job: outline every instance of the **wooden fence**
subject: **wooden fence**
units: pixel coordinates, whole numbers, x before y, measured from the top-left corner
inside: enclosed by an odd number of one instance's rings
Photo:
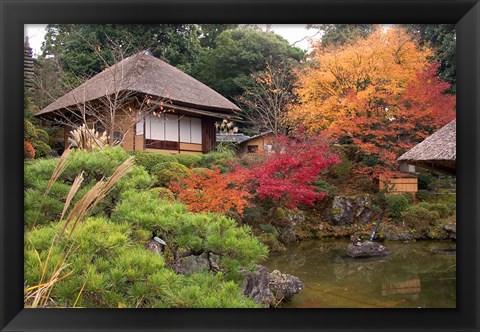
[[[387,192],[410,193],[414,193],[418,191],[418,177],[405,177],[387,178],[380,176],[379,179],[379,190],[383,190],[387,189]]]

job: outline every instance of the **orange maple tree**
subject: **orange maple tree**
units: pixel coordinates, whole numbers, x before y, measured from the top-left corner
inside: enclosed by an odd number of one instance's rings
[[[298,74],[299,88],[295,91],[299,96],[300,104],[292,108],[289,114],[290,124],[303,125],[311,132],[322,131],[338,142],[348,142],[357,145],[361,154],[365,156],[373,155],[380,161],[380,165],[394,170],[399,155],[450,121],[455,117],[455,96],[443,93],[450,85],[437,77],[438,64],[430,61],[432,54],[431,49],[418,47],[402,29],[392,27],[386,31],[380,27],[366,39],[360,39],[354,44],[336,48],[317,45],[311,62],[308,67]]]
[[[33,146],[29,141],[25,140],[24,141],[24,158],[27,159],[34,159],[35,155],[35,150]]]
[[[209,170],[211,169],[205,169],[199,172],[193,172],[189,177],[180,179],[170,184],[170,189],[176,194],[178,199],[188,206],[189,210],[193,212],[208,212],[225,213],[233,210],[242,215],[244,209],[248,204],[248,200],[251,196],[248,190],[248,181],[247,183],[248,172],[244,169],[239,168],[230,173],[222,174],[219,169]]]

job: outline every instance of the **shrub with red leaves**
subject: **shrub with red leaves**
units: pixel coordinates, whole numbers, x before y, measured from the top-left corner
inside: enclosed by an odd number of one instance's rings
[[[313,184],[319,175],[331,166],[340,162],[340,158],[335,154],[331,153],[326,142],[317,137],[309,137],[302,132],[292,138],[288,138],[283,136],[278,137],[275,144],[275,153],[270,154],[265,161],[251,170],[250,174],[256,188],[256,192],[261,200],[269,199],[277,206],[281,205],[291,209],[296,208],[302,205],[311,205],[317,200],[321,200],[326,196],[326,192],[318,192]]]
[[[35,155],[35,150],[33,146],[29,141],[25,140],[24,141],[24,159],[34,159]]]

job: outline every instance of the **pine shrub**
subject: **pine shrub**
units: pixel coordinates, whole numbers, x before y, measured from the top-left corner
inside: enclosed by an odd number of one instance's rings
[[[433,226],[438,222],[440,218],[440,214],[436,211],[431,210],[424,206],[419,204],[408,207],[402,214],[403,223],[412,230],[413,230],[417,237],[424,237]]]
[[[401,221],[402,217],[402,214],[410,205],[408,198],[404,195],[400,194],[393,194],[389,195],[386,195],[385,198],[386,210],[389,217],[390,218],[395,221]]]
[[[442,203],[432,203],[422,202],[417,205],[418,207],[422,207],[428,210],[437,212],[438,213],[440,218],[445,218],[451,215],[452,211],[451,207],[446,204]]]
[[[338,188],[335,186],[320,178],[316,180],[315,184],[317,188],[317,191],[322,192],[327,192],[328,196],[332,197],[338,192]]]
[[[115,147],[90,152],[84,151],[72,151],[68,159],[66,168],[55,183],[47,196],[44,195],[49,180],[58,160],[54,158],[35,160],[24,165],[24,180],[25,198],[24,203],[25,225],[29,227],[34,224],[43,224],[57,220],[60,215],[71,184],[77,175],[83,172],[84,180],[81,187],[71,202],[74,203],[100,179],[110,177],[116,168],[130,156],[121,147]],[[154,180],[142,167],[134,166],[130,172],[120,180],[108,195],[94,210],[94,214],[108,215],[114,208],[119,198],[120,193],[127,189],[148,189],[154,184]]]
[[[170,183],[170,182],[178,180],[182,178],[188,177],[191,173],[190,169],[183,165],[177,162],[164,162],[160,163],[153,167],[152,174],[157,178],[157,185],[167,187]]]
[[[35,135],[38,140],[44,143],[48,143],[49,141],[49,137],[48,133],[44,130],[37,128],[35,130]]]
[[[335,179],[344,180],[348,179],[352,174],[353,165],[351,161],[345,157],[342,157],[340,163],[335,165],[332,165],[329,170],[330,175]]]
[[[130,226],[126,223],[114,223],[104,218],[90,218],[80,225],[72,237],[61,241],[48,252],[52,239],[58,234],[61,225],[54,224],[36,229],[26,234],[24,262],[25,283],[32,286],[40,279],[42,271],[38,266],[38,254],[43,260],[49,253],[51,258],[46,268],[47,272],[54,270],[55,266],[60,259],[63,247],[73,242],[78,246],[64,273],[72,273],[53,287],[50,296],[57,307],[113,308],[158,308],[181,307],[197,308],[242,307],[259,307],[254,302],[243,295],[237,283],[226,280],[224,274],[199,273],[187,276],[180,275],[168,268],[162,256],[144,249],[144,243],[137,243],[132,240]]]
[[[418,177],[418,189],[421,190],[432,190],[434,185],[435,178],[430,172],[426,171],[420,170],[420,173]]]
[[[430,191],[423,189],[419,189],[415,194],[416,198],[420,201],[430,201],[432,198],[434,194],[433,195]]]
[[[129,222],[133,229],[142,229],[150,231],[156,231],[159,236],[167,242],[169,248],[176,248],[178,254],[191,250],[216,253],[221,255],[220,264],[229,278],[236,278],[241,267],[252,268],[254,264],[264,259],[268,253],[267,248],[260,243],[258,239],[253,236],[249,227],[237,225],[234,220],[218,214],[190,213],[183,204],[178,203],[168,204],[160,202],[154,193],[146,191],[135,191],[131,190],[124,193],[112,216],[112,220],[120,222]]]

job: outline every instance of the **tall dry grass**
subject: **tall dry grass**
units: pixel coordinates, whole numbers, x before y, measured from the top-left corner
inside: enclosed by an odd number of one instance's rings
[[[107,181],[103,178],[99,181],[81,198],[73,206],[68,213],[65,219],[64,218],[73,198],[81,186],[84,179],[83,172],[76,177],[67,196],[59,222],[63,224],[58,235],[52,239],[46,258],[43,261],[40,254],[31,243],[37,257],[39,266],[42,272],[41,276],[36,285],[30,286],[26,286],[24,290],[24,307],[29,308],[42,308],[55,306],[50,296],[52,290],[55,285],[75,272],[74,270],[67,271],[69,264],[69,258],[78,248],[72,236],[79,224],[89,216],[92,211],[108,194],[119,180],[123,177],[131,170],[134,165],[134,157],[130,157],[117,167],[117,168]],[[58,179],[68,166],[68,156],[70,153],[70,149],[66,149],[60,158],[52,174],[43,197],[47,196],[52,186]],[[58,261],[51,272],[48,271],[51,263],[53,252],[60,247],[60,257]],[[78,294],[76,303],[80,297],[85,283]],[[67,241],[60,241],[65,238]]]

